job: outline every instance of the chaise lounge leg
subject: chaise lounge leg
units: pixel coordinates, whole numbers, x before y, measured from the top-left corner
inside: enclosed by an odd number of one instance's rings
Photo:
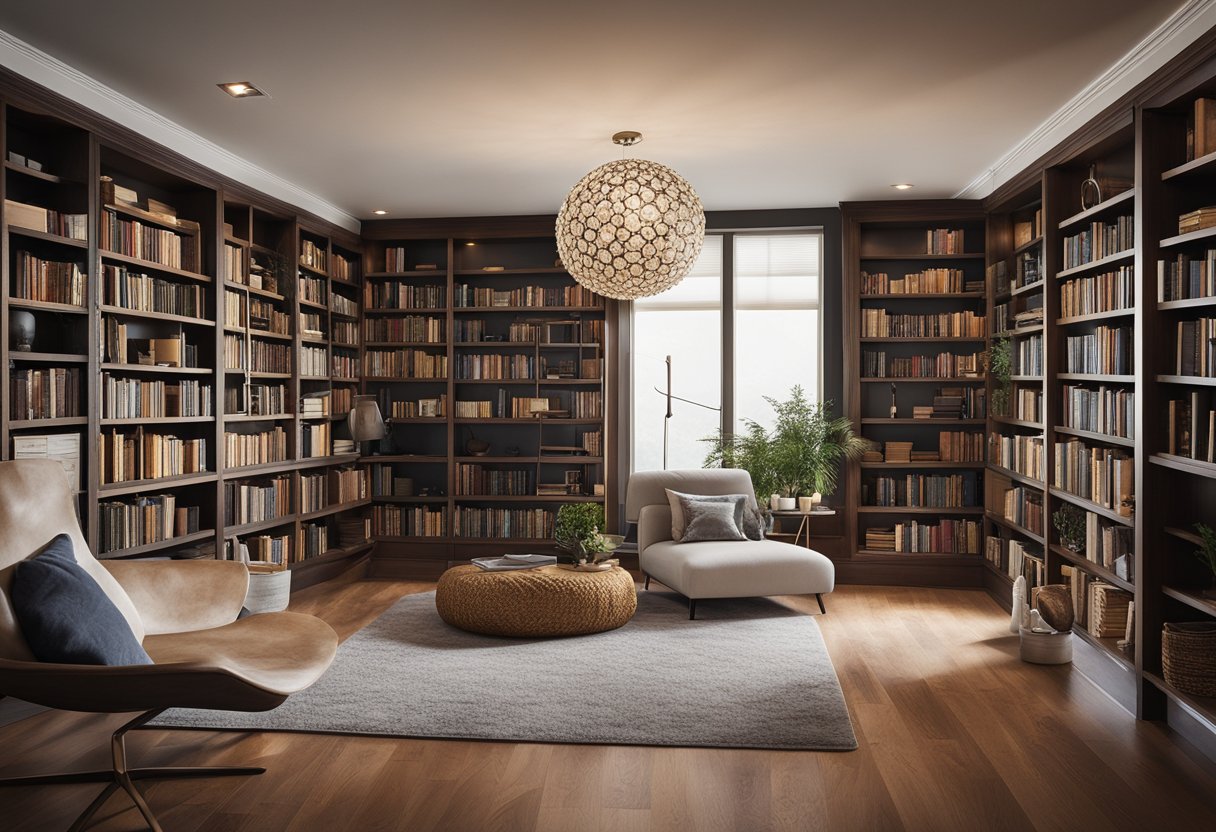
[[[647,590],[649,589],[650,581],[651,579],[649,575],[644,573],[644,589]]]
[[[696,604],[696,600],[692,598],[689,598],[689,620],[694,620],[695,616]]]
[[[816,593],[816,599],[821,612],[821,614],[826,614],[826,610],[823,601],[821,593]]]
[[[86,827],[93,816],[114,792],[120,788],[127,793],[153,832],[161,832],[162,829],[135,783],[145,779],[172,779],[217,776],[252,775],[264,773],[266,769],[259,767],[220,767],[127,769],[125,735],[131,730],[141,727],[162,713],[164,709],[155,709],[141,714],[115,731],[111,739],[113,766],[110,770],[45,775],[0,779],[0,786],[42,785],[93,782],[106,783],[105,788],[77,818],[68,832],[78,832]]]

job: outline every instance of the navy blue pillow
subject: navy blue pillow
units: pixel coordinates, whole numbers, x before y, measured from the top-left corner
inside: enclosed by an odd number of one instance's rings
[[[117,666],[124,665],[152,664],[152,660],[135,637],[126,619],[98,584],[76,561],[70,536],[63,534],[53,539],[41,554],[16,565],[11,590],[11,599],[18,624],[33,655],[42,662]]]

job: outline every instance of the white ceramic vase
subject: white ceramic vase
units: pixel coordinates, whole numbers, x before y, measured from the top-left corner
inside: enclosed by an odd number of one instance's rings
[[[796,498],[790,497],[778,497],[778,511],[795,511],[797,504]]]

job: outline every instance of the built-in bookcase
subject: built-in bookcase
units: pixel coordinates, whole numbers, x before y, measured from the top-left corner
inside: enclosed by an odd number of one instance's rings
[[[985,382],[984,352],[988,333],[984,286],[986,223],[977,203],[945,202],[845,204],[846,361],[858,369],[846,385],[846,409],[858,432],[873,443],[871,452],[850,470],[850,487],[846,489],[848,514],[855,517],[853,553],[847,564],[837,564],[856,580],[976,584],[983,555]]]
[[[574,283],[558,261],[552,233],[540,230],[510,236],[479,234],[475,224],[452,227],[446,237],[395,236],[401,224],[369,225],[364,294],[364,393],[375,396],[390,425],[390,434],[365,461],[371,470],[374,536],[378,543],[377,569],[387,574],[433,575],[452,559],[464,559],[490,547],[520,552],[550,547],[555,512],[561,504],[584,501],[601,503],[613,514],[615,481],[605,465],[609,445],[606,344],[608,303]]]

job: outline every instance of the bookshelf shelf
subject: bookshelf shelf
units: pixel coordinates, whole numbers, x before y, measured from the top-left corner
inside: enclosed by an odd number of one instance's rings
[[[581,495],[455,495],[453,499],[457,502],[474,502],[478,503],[487,502],[522,503],[603,503],[605,498],[601,496]]]
[[[445,496],[414,496],[392,495],[386,495],[382,496],[373,496],[370,502],[377,503],[412,504],[414,503],[423,504],[446,504],[449,498]]]
[[[1184,457],[1162,453],[1149,455],[1149,461],[1154,464],[1192,475],[1209,479],[1216,479],[1216,464]]]
[[[246,422],[269,421],[283,421],[295,419],[295,414],[285,413],[265,415],[255,414],[235,414],[225,415],[222,417],[225,422]]]
[[[980,426],[984,424],[984,419],[976,419],[914,418],[865,417],[861,419],[861,424],[882,425],[905,425],[926,427],[948,425],[971,425]]]
[[[1135,516],[1125,516],[1112,509],[1108,508],[1083,497],[1078,496],[1059,488],[1053,486],[1049,489],[1052,496],[1059,499],[1077,506],[1119,524],[1130,527],[1135,527]]]
[[[152,479],[143,479],[118,483],[100,484],[97,491],[104,496],[118,496],[132,494],[161,489],[175,489],[215,482],[218,476],[212,472],[201,472],[199,473]]]
[[[1044,324],[1037,324],[1019,327],[1014,329],[992,334],[993,339],[1004,337],[1015,338],[1029,335],[1038,334],[1044,331]]]
[[[1216,697],[1198,697],[1183,693],[1172,686],[1156,673],[1144,671],[1142,675],[1146,681],[1162,692],[1168,699],[1190,712],[1197,715],[1209,724],[1216,724]]]
[[[284,295],[238,282],[225,279],[224,284],[225,287],[234,291],[243,292],[259,297],[279,302],[285,302],[286,298]]]
[[[1216,236],[1216,226],[1175,235],[1162,239],[1158,242],[1158,246],[1163,249],[1186,246],[1190,244],[1201,243],[1209,241]]]
[[[1091,322],[1110,319],[1131,317],[1135,315],[1135,308],[1120,309],[1059,318],[1055,322],[1060,326],[1064,326]]]
[[[859,382],[869,384],[910,383],[925,383],[943,385],[955,385],[982,384],[986,383],[986,379],[976,378],[928,377],[862,377]]]
[[[1024,536],[1042,545],[1046,545],[1046,541],[1044,536],[1008,519],[1002,515],[990,510],[985,510],[984,515],[986,519],[1009,530]]]
[[[1179,385],[1216,386],[1216,378],[1192,376],[1170,375],[1157,375],[1156,380],[1160,383]]]
[[[118,419],[114,418],[100,418],[99,423],[104,426],[135,426],[144,424],[155,425],[190,424],[211,423],[215,421],[215,416],[204,416],[186,417],[174,416],[172,417],[147,417]]]
[[[863,505],[857,507],[856,512],[864,514],[885,514],[889,515],[910,514],[963,515],[982,515],[985,510],[981,507],[943,507],[873,506]]]
[[[950,254],[928,254],[922,253],[868,254],[863,251],[860,255],[860,261],[899,261],[922,262],[939,262],[977,260],[983,260],[985,256],[983,252],[973,252]]]
[[[1041,279],[1032,283],[1012,288],[1009,293],[1009,297],[1016,297],[1024,295],[1033,294],[1043,291],[1046,284],[1044,280]]]
[[[66,304],[30,300],[12,297],[7,300],[9,308],[14,308],[77,315],[89,315],[89,310],[83,307]]]
[[[213,539],[215,535],[215,529],[208,529],[139,546],[98,553],[98,559],[112,559],[136,557]]]
[[[294,524],[298,520],[298,515],[291,513],[279,516],[236,525],[229,525],[225,527],[225,533],[229,536],[235,535],[242,536],[286,525]]]
[[[371,498],[330,505],[324,508],[310,512],[302,513],[298,515],[300,521],[309,521],[353,510],[367,506],[371,504]]]
[[[1202,540],[1199,535],[1187,530],[1169,526],[1165,526],[1162,531],[1167,535],[1195,546],[1202,546]]]
[[[1176,311],[1192,309],[1202,309],[1212,307],[1216,307],[1216,297],[1201,297],[1199,298],[1192,298],[1169,301],[1158,301],[1157,306],[1158,310],[1163,311]]]
[[[58,364],[77,363],[87,363],[89,359],[87,355],[81,354],[49,353],[39,352],[9,352],[10,361],[41,363],[54,363]]]
[[[1052,429],[1054,433],[1082,438],[1094,442],[1131,448],[1135,446],[1134,439],[1061,426],[1056,425]]]
[[[202,283],[211,283],[213,279],[205,274],[165,265],[155,262],[102,249],[99,253],[103,260],[109,261],[152,271],[162,274]]]
[[[975,461],[920,461],[898,462],[863,462],[858,464],[862,469],[885,470],[917,469],[921,468],[928,469],[963,469],[978,470],[984,467],[986,463]]]
[[[5,160],[3,164],[4,169],[44,182],[55,184],[65,184],[79,186],[84,184],[78,180],[33,169],[25,165]]]
[[[1046,484],[1043,480],[1028,476],[1018,472],[991,462],[987,463],[989,470],[994,472],[1013,481],[1017,482],[1042,490],[1046,488]]]
[[[862,343],[983,343],[987,339],[983,337],[970,337],[949,336],[945,337],[863,337],[859,339]]]
[[[1015,256],[1032,250],[1043,243],[1043,237],[1041,234],[1034,237],[1027,242],[1014,248],[1012,254]]]
[[[1062,372],[1056,374],[1055,379],[1062,380],[1084,382],[1092,382],[1096,383],[1100,382],[1122,384],[1133,384],[1137,381],[1134,375],[1101,374],[1087,373],[1068,373]]]
[[[1096,218],[1105,215],[1113,209],[1122,206],[1134,200],[1136,195],[1136,188],[1130,188],[1120,193],[1115,195],[1092,207],[1069,216],[1059,222],[1057,227],[1061,230],[1068,229],[1079,224],[1091,221]]]
[[[1046,428],[1044,423],[1003,416],[990,416],[989,419],[993,422],[1008,426],[1029,429],[1038,431],[1042,431]]]
[[[1072,565],[1082,569],[1103,580],[1128,592],[1136,592],[1134,583],[1121,578],[1111,570],[1099,564],[1089,560],[1083,555],[1058,544],[1051,544],[1050,550],[1059,557]]]
[[[186,375],[211,375],[214,371],[209,368],[187,367],[178,367],[155,365],[149,365],[125,363],[107,363],[100,364],[100,368],[104,370],[127,373],[144,373]]]
[[[1211,152],[1200,156],[1183,164],[1164,170],[1161,174],[1162,181],[1168,181],[1176,178],[1190,175],[1205,176],[1216,174],[1216,152]]]
[[[1134,672],[1135,668],[1134,660],[1124,651],[1117,646],[1118,638],[1100,638],[1093,635],[1086,629],[1079,625],[1074,625],[1073,631],[1076,636],[1092,645],[1111,658],[1128,671]]]
[[[1167,585],[1163,585],[1162,590],[1163,594],[1209,616],[1216,617],[1216,599],[1204,595],[1197,591]]]
[[[943,299],[952,300],[960,300],[967,299],[982,300],[986,295],[982,292],[947,292],[945,293],[864,293],[859,295],[860,300],[920,300],[937,302]]]
[[[22,430],[40,428],[71,427],[88,425],[88,417],[81,416],[79,417],[67,417],[21,420],[10,420],[9,424],[10,430]]]
[[[82,240],[14,225],[6,225],[7,230],[12,234],[48,243],[80,249],[86,249],[90,246],[87,240]]]
[[[1056,272],[1055,276],[1057,280],[1063,279],[1127,262],[1134,259],[1136,252],[1134,247],[1081,265]]]
[[[211,320],[167,313],[137,310],[107,305],[102,305],[98,308],[102,313],[127,318],[134,318],[146,320],[172,322],[187,325],[213,328],[217,325]]]

